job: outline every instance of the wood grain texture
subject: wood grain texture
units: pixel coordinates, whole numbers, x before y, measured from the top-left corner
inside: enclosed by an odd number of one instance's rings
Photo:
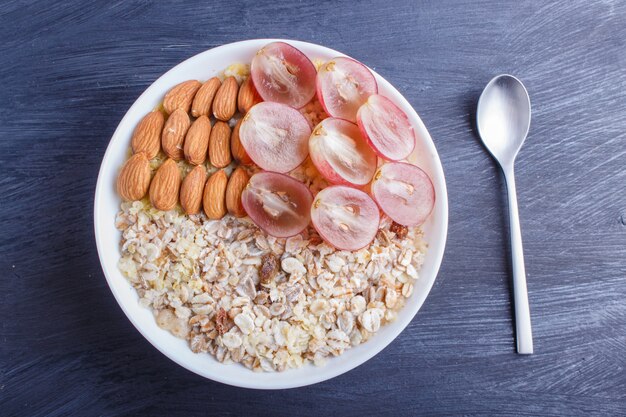
[[[290,2],[249,1],[239,2],[83,2],[5,1],[0,4],[0,75],[0,196],[0,408],[2,415],[268,415],[402,416],[407,415],[626,415],[626,1],[575,0],[564,2],[473,0],[436,1]],[[93,196],[99,164],[113,130],[130,105],[149,84],[175,64],[203,50],[232,41],[261,37],[282,37],[305,40],[333,47],[367,63],[394,84],[414,106],[431,132],[441,156],[449,187],[450,227],[447,249],[438,279],[420,314],[395,342],[368,363],[333,380],[305,388],[275,392],[241,390],[202,379],[166,359],[132,327],[112,297],[100,269],[92,229]],[[536,354],[526,358],[515,355],[512,325],[504,185],[498,169],[480,145],[473,128],[474,110],[479,92],[493,75],[507,71],[525,81],[534,107],[530,135],[517,161],[517,179]]]

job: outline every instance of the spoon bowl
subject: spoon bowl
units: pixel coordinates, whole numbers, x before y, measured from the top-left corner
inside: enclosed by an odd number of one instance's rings
[[[479,99],[477,111],[477,125],[479,134],[484,144],[495,159],[499,161],[501,165],[506,164],[512,164],[526,137],[530,126],[531,108],[528,92],[520,80],[513,76],[504,74],[495,77],[488,83]]]

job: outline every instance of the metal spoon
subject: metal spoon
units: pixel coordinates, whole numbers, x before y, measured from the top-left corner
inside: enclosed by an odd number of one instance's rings
[[[479,98],[477,110],[477,126],[479,134],[485,146],[500,165],[504,174],[507,186],[510,221],[510,228],[513,274],[514,297],[517,341],[517,350],[519,354],[533,354],[533,342],[521,235],[514,175],[514,161],[528,133],[531,116],[531,107],[528,93],[521,81],[510,75],[498,75],[488,83]]]

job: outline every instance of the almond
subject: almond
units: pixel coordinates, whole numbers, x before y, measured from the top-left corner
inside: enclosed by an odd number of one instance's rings
[[[216,118],[223,121],[228,121],[235,113],[237,109],[237,99],[239,87],[236,80],[233,76],[230,76],[225,79],[215,96],[213,104],[213,113]]]
[[[156,110],[149,113],[139,122],[134,131],[131,141],[131,145],[133,153],[144,152],[147,158],[152,159],[157,155],[160,149],[160,138],[164,123],[164,116],[162,112],[158,110]]]
[[[203,164],[206,158],[209,141],[211,130],[211,122],[207,116],[201,116],[195,120],[187,132],[184,144],[184,154],[187,161],[194,165],[198,165]]]
[[[245,114],[253,105],[258,103],[262,101],[262,100],[255,87],[250,76],[246,80],[244,80],[239,90],[237,104],[239,112]]]
[[[172,114],[175,110],[182,109],[185,113],[189,112],[190,107],[196,93],[202,84],[196,80],[188,80],[175,86],[164,96],[163,107],[168,114]]]
[[[167,159],[158,169],[151,182],[149,191],[151,204],[158,210],[169,211],[175,207],[178,200],[181,178],[180,172],[176,162],[172,159]]]
[[[245,217],[246,213],[241,201],[242,193],[249,180],[249,176],[243,167],[239,167],[234,170],[229,179],[226,190],[225,199],[226,207],[229,213],[236,217]]]
[[[226,173],[222,168],[209,177],[204,188],[203,199],[203,208],[205,213],[209,219],[217,220],[222,218],[226,214],[225,199],[225,195],[228,179]]]
[[[184,158],[183,145],[186,133],[190,125],[190,121],[189,117],[185,111],[181,109],[177,109],[168,118],[164,126],[161,138],[161,142],[163,149],[167,156],[175,160],[180,160]]]
[[[198,117],[204,115],[209,116],[211,113],[211,108],[215,95],[222,84],[218,77],[213,77],[204,83],[197,92],[194,98],[191,108],[191,113],[193,117]]]
[[[142,199],[147,193],[150,183],[150,166],[148,158],[142,151],[135,154],[125,162],[119,174],[117,181],[117,189],[119,194],[124,200],[133,201]]]
[[[233,129],[231,137],[231,150],[232,156],[235,160],[241,164],[246,165],[252,164],[252,160],[247,153],[240,140],[239,133],[240,128],[243,118],[237,122],[237,123]]]
[[[202,203],[203,194],[206,178],[206,170],[203,165],[198,165],[187,174],[182,183],[180,193],[180,202],[183,209],[186,214],[195,214],[199,213]]]
[[[231,130],[228,124],[222,121],[217,121],[213,127],[210,135],[209,146],[209,153],[208,153],[210,164],[218,168],[223,168],[227,166],[231,163],[230,142]]]

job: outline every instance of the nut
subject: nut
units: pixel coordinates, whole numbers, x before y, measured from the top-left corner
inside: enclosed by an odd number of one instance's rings
[[[394,221],[391,225],[389,230],[395,234],[397,238],[402,240],[403,239],[407,236],[408,232],[408,228],[405,226],[399,224]]]
[[[218,168],[223,168],[227,166],[231,163],[230,142],[231,130],[228,124],[222,121],[217,121],[213,127],[210,135],[209,146],[209,158],[211,165],[212,165]]]
[[[198,165],[187,174],[182,183],[180,193],[180,204],[186,214],[195,214],[199,213],[202,203],[203,191],[206,179],[206,170],[203,165]]]
[[[229,179],[226,190],[225,200],[227,211],[235,217],[245,217],[246,213],[242,204],[241,199],[242,193],[248,182],[249,178],[248,173],[241,167],[239,167],[233,171]]]
[[[186,133],[190,125],[190,121],[189,117],[185,111],[181,109],[177,109],[171,114],[165,123],[161,138],[161,142],[163,149],[167,156],[175,160],[180,160],[184,158],[183,145]]]
[[[209,177],[204,188],[203,199],[203,208],[205,213],[209,219],[217,220],[222,218],[226,214],[225,199],[225,195],[228,179],[226,173],[222,168]]]
[[[179,169],[175,161],[171,159],[167,159],[157,170],[151,183],[149,192],[151,204],[158,210],[167,211],[173,209],[178,201],[181,178]]]
[[[117,181],[117,187],[118,193],[124,200],[131,201],[142,199],[146,194],[150,185],[150,163],[145,153],[141,152],[135,154],[128,159],[120,171]]]
[[[243,118],[237,122],[237,123],[233,129],[231,137],[231,142],[230,144],[231,148],[231,152],[234,159],[241,164],[246,165],[252,164],[252,161],[245,149],[241,143],[239,134],[240,128]]]
[[[276,255],[270,253],[263,256],[261,262],[261,266],[259,270],[260,283],[262,287],[269,287],[279,271],[279,263]]]
[[[161,133],[165,121],[164,116],[161,111],[156,110],[149,113],[139,122],[134,131],[131,141],[131,145],[133,153],[144,152],[148,159],[153,159],[158,153],[160,149],[160,141]]]
[[[235,113],[237,109],[237,99],[239,87],[236,80],[233,76],[231,76],[226,78],[215,95],[213,106],[213,113],[216,118],[223,121],[228,121]]]
[[[163,106],[166,112],[170,114],[179,109],[183,110],[185,113],[189,112],[190,107],[196,93],[202,84],[196,80],[188,80],[173,87],[164,97]]]
[[[237,102],[238,109],[241,113],[245,114],[253,105],[258,103],[262,101],[262,100],[255,87],[250,76],[244,80],[239,90]]]
[[[187,133],[184,144],[184,153],[185,157],[191,164],[196,165],[203,164],[206,158],[209,141],[211,130],[211,122],[207,116],[203,115],[194,121]]]
[[[207,81],[200,87],[195,96],[191,108],[191,113],[193,117],[208,116],[211,114],[211,108],[215,95],[222,83],[216,76]]]
[[[228,315],[224,308],[220,308],[217,312],[215,316],[215,327],[219,334],[223,334],[226,333],[231,325],[229,321]]]

